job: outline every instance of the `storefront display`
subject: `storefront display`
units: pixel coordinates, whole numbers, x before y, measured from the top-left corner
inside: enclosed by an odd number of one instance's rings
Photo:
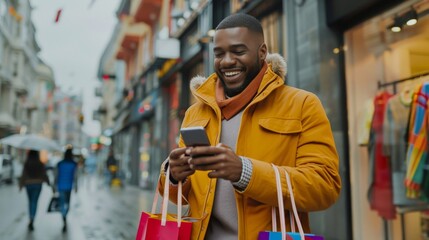
[[[361,239],[427,239],[427,212],[429,208],[429,202],[425,195],[425,181],[429,176],[426,172],[428,143],[427,138],[427,117],[425,105],[429,96],[425,91],[427,81],[429,86],[429,1],[409,1],[377,16],[345,32],[345,44],[343,48],[346,61],[346,80],[350,151],[350,166],[352,189],[354,229],[365,228],[366,232],[359,233]],[[371,116],[370,128],[366,127],[368,116]],[[372,102],[372,107],[368,107],[368,102]]]

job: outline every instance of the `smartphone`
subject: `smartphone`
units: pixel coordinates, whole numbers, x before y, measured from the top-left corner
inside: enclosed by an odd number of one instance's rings
[[[187,147],[204,146],[210,146],[210,142],[207,135],[205,129],[201,126],[197,126],[199,127],[195,127],[181,128],[180,130],[182,138],[184,142]]]

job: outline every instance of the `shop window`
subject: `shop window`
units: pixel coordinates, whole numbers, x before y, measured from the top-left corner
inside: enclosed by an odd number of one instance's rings
[[[12,73],[13,77],[16,77],[18,74],[18,63],[16,62],[14,62],[13,67],[13,75]]]
[[[279,53],[281,54],[283,49],[284,49],[282,38],[282,31],[283,33],[282,25],[282,21],[283,17],[281,12],[274,12],[266,16],[261,19],[261,23],[264,30],[264,35],[265,41],[267,45],[269,54],[270,53]]]
[[[358,232],[372,232],[360,235],[362,239],[380,239],[384,236],[405,236],[401,239],[429,239],[428,233],[429,219],[428,214],[429,200],[422,198],[423,194],[411,189],[418,185],[410,175],[414,170],[409,163],[411,154],[407,154],[414,138],[408,138],[410,132],[406,128],[415,129],[408,117],[412,111],[413,95],[422,83],[429,83],[429,15],[423,14],[429,11],[429,3],[426,1],[405,3],[388,12],[375,17],[347,31],[344,36],[345,45],[332,50],[332,54],[345,54],[346,66],[346,89],[349,133],[350,171],[353,172],[351,182],[359,183],[352,190],[356,198],[367,203],[355,202],[353,208],[356,219],[361,219],[364,229],[354,229]],[[398,16],[403,16],[411,9],[415,9],[419,15],[418,21],[413,25],[405,25],[406,21],[402,22],[399,28],[392,28]],[[429,177],[424,170],[424,180]],[[382,222],[386,225],[368,223]],[[403,184],[411,181],[413,184]],[[382,189],[378,186],[388,186]],[[362,208],[365,204],[369,208]]]
[[[10,89],[4,85],[1,85],[0,91],[0,112],[8,112],[10,108],[9,106],[10,100],[9,102],[10,96]],[[0,83],[1,84],[1,81]]]

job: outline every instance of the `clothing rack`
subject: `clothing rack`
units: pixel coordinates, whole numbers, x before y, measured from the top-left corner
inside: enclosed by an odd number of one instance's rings
[[[378,88],[379,89],[389,86],[393,85],[393,93],[396,94],[397,92],[397,90],[396,85],[399,83],[406,82],[404,81],[414,80],[418,78],[424,77],[429,75],[429,72],[425,72],[418,74],[410,76],[410,77],[393,81],[384,83],[382,83],[379,81],[377,82]]]
[[[391,86],[393,87],[393,94],[397,94],[397,84],[400,83],[407,81],[414,80],[429,75],[429,72],[424,72],[422,73],[413,75],[409,77],[392,81],[391,82],[381,83],[379,80],[377,83],[378,90],[379,89]],[[404,213],[406,212],[400,212],[399,215],[400,215],[401,229],[401,239],[404,240],[406,239],[405,234]],[[389,240],[388,227],[388,221],[385,219],[383,219],[384,228],[385,236],[385,240]]]

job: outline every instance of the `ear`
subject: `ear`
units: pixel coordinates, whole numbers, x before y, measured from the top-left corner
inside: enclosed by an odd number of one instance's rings
[[[258,53],[259,59],[265,61],[268,51],[267,49],[267,45],[264,43],[263,42],[258,51]]]

